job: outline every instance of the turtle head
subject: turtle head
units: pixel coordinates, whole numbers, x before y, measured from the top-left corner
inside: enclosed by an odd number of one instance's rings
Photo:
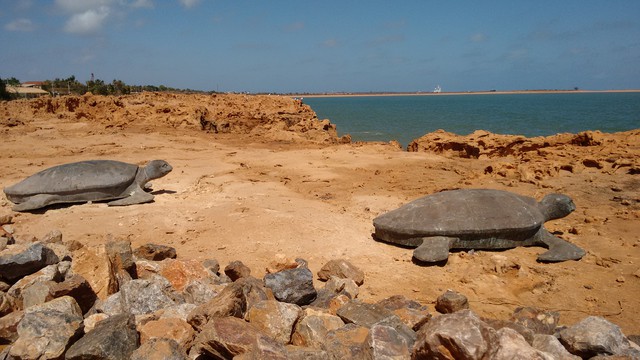
[[[162,177],[172,171],[172,166],[163,160],[152,160],[145,166],[144,170],[147,180],[148,181]]]
[[[545,217],[546,221],[550,220],[557,219],[564,217],[568,215],[576,209],[576,207],[571,198],[565,195],[561,194],[549,194],[544,197],[540,202],[540,208]]]

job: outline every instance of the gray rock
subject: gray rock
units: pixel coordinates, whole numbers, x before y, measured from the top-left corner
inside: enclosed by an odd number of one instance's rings
[[[149,243],[139,247],[134,251],[134,255],[139,258],[154,261],[161,261],[168,258],[175,259],[177,256],[175,248],[169,246],[163,245],[153,244]]]
[[[354,324],[348,324],[336,330],[329,331],[324,342],[324,347],[329,354],[329,359],[337,360],[348,359],[370,359],[370,353],[368,347],[367,340],[370,332],[368,328]]]
[[[532,345],[534,348],[550,355],[557,360],[578,360],[582,359],[579,356],[573,355],[567,351],[556,337],[552,335],[542,334],[535,334]]]
[[[19,323],[22,319],[24,315],[24,311],[15,311],[0,318],[0,344],[6,344],[15,342],[18,337],[17,328]]]
[[[246,308],[246,299],[243,292],[243,287],[241,283],[234,282],[225,287],[222,291],[208,302],[198,306],[190,313],[187,319],[188,323],[192,325],[198,331],[202,329],[210,320],[214,318],[231,316],[243,319]]]
[[[24,251],[17,254],[11,254],[0,256],[0,278],[11,283],[23,277],[34,273],[48,265],[56,264],[59,260],[58,258],[52,250],[40,243],[35,243]]]
[[[214,297],[221,291],[222,285],[215,285],[211,283],[206,279],[194,279],[185,286],[183,292],[186,302],[199,305],[205,303],[209,301]]]
[[[436,301],[435,309],[439,312],[445,314],[451,313],[469,308],[468,299],[463,295],[454,291],[448,290],[446,292],[438,297]]]
[[[146,342],[133,352],[131,356],[131,360],[187,360],[188,358],[185,352],[178,344],[175,340],[163,338],[155,338]]]
[[[480,319],[483,321],[496,330],[496,331],[504,328],[508,328],[513,330],[517,332],[526,340],[528,344],[532,344],[535,334],[529,329],[520,324],[512,322],[513,321],[482,318]]]
[[[252,353],[254,358],[260,358],[258,354],[264,354],[266,359],[268,354],[282,354],[286,357],[286,351],[283,345],[270,338],[249,323],[241,319],[234,317],[217,317],[211,319],[202,329],[197,336],[189,354],[193,358],[199,354],[212,357],[216,359],[230,359],[246,353]]]
[[[291,343],[298,346],[318,348],[322,345],[329,331],[335,330],[344,326],[345,324],[343,320],[339,317],[328,313],[328,312],[315,309],[310,307],[305,309],[302,318],[296,323],[292,337]]]
[[[40,305],[33,306],[25,311],[24,315],[17,328],[18,338],[11,348],[10,356],[20,359],[59,359],[63,357],[66,350],[83,334],[83,319],[81,311],[74,299],[70,297],[62,297]]]
[[[412,354],[413,359],[450,359],[463,360],[490,359],[495,353],[495,349],[491,347],[498,341],[498,336],[495,330],[482,321],[471,310],[462,310],[457,312],[434,317],[418,331],[417,338]]]
[[[402,322],[400,318],[380,305],[364,303],[358,300],[351,300],[338,309],[336,314],[346,323],[351,323],[368,328],[378,325],[385,325],[394,328],[405,340],[408,346],[413,346],[416,339],[416,334],[412,329]]]
[[[130,313],[136,315],[148,314],[156,311],[176,304],[172,298],[167,293],[164,286],[154,282],[144,279],[135,279],[125,284],[118,293],[112,295],[99,305],[98,309],[106,314],[113,315],[121,313]]]
[[[287,356],[289,360],[326,360],[329,355],[325,350],[317,348],[303,347],[293,345],[289,345],[285,347],[287,352]]]
[[[30,275],[23,277],[10,287],[7,293],[9,295],[16,301],[16,306],[22,309],[23,298],[22,293],[29,287],[36,283],[41,282],[45,283],[51,281],[62,281],[64,277],[60,274],[58,264],[54,264],[45,267]]]
[[[251,273],[251,269],[245,265],[240,261],[234,261],[225,266],[224,272],[233,282],[240,278],[248,277]]]
[[[62,234],[60,230],[55,229],[46,234],[40,241],[45,244],[52,243],[62,243]]]
[[[207,259],[202,262],[202,265],[214,274],[218,274],[220,269],[220,266],[218,261],[214,259]]]
[[[593,357],[599,355],[616,355],[628,349],[630,345],[628,340],[623,334],[619,327],[603,318],[594,316],[589,316],[576,324],[560,331],[559,336],[560,341],[570,353],[586,358]]]
[[[350,262],[344,259],[337,259],[335,260],[331,260],[324,265],[317,273],[319,279],[324,281],[328,281],[331,277],[331,276],[335,276],[339,278],[346,278],[351,279],[359,286],[364,283],[364,273],[358,268]]]
[[[296,268],[281,271],[276,273],[265,275],[264,280],[266,287],[272,290],[275,297],[279,301],[296,304],[301,306],[310,304],[317,297],[317,292],[313,285],[313,275],[309,269],[305,268]]]
[[[546,334],[553,335],[558,324],[560,316],[558,312],[552,311],[546,311],[530,307],[517,307],[511,317],[511,321],[512,321],[525,327],[537,334]]]
[[[298,306],[294,304],[285,303],[274,300],[263,300],[252,307],[246,314],[245,319],[267,335],[285,345],[290,342],[295,322],[302,316],[302,309]]]
[[[138,333],[136,330],[134,314],[119,314],[110,317],[98,323],[93,330],[88,333],[69,348],[66,354],[66,360],[105,359],[129,359],[138,346],[139,340]]]
[[[49,298],[56,298],[64,296],[70,296],[74,298],[82,310],[83,314],[88,312],[92,307],[97,299],[97,296],[86,279],[80,275],[75,274],[68,277],[62,282],[48,282],[49,294]]]
[[[409,299],[401,295],[396,295],[379,301],[377,304],[399,317],[404,323],[415,331],[417,331],[427,322],[431,319],[431,315],[429,312],[427,307],[415,301]]]
[[[517,331],[509,328],[503,328],[497,331],[498,341],[496,347],[496,351],[491,360],[556,360],[553,356],[533,348]]]
[[[384,325],[375,325],[370,328],[370,330],[366,340],[367,347],[365,349],[369,351],[371,359],[380,360],[403,359],[410,359],[410,350],[405,338],[398,333],[394,328]]]
[[[48,283],[44,282],[38,281],[23,289],[21,295],[22,295],[23,309],[26,309],[35,305],[43,304],[50,298],[49,294],[49,290]]]
[[[130,241],[122,240],[112,240],[107,242],[105,247],[109,261],[111,265],[111,270],[117,281],[118,289],[131,280],[136,277],[136,266],[133,257]]]
[[[359,288],[357,284],[352,279],[346,278],[339,278],[335,276],[331,276],[331,277],[325,284],[324,289],[337,294],[343,294],[347,296],[351,299],[357,298],[359,292]]]

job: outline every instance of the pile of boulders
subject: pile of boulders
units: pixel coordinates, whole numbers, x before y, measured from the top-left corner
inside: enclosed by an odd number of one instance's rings
[[[290,259],[279,256],[269,265],[263,278],[254,277],[251,270],[240,261],[234,261],[222,269],[216,260],[197,261],[177,258],[175,248],[150,243],[133,250],[129,241],[109,239],[104,245],[91,247],[72,241],[63,241],[61,232],[53,231],[41,239],[13,239],[10,224],[0,235],[0,359],[350,359],[580,359],[615,355],[619,358],[639,359],[640,349],[621,332],[619,327],[600,317],[589,317],[570,327],[558,327],[559,313],[529,308],[517,308],[510,320],[484,319],[475,314],[462,294],[447,291],[436,300],[435,313],[425,306],[403,296],[393,296],[373,304],[358,300],[359,287],[365,280],[364,273],[345,259],[330,260],[315,276],[325,284],[320,288],[314,287],[314,276],[303,259]]]

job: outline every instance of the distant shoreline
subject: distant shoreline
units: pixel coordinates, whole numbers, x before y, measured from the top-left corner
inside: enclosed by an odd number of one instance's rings
[[[520,90],[498,91],[477,91],[455,92],[442,92],[438,93],[428,92],[378,92],[365,93],[353,92],[321,93],[299,94],[290,94],[285,96],[288,96],[302,98],[306,97],[310,98],[333,97],[365,97],[388,96],[432,96],[455,95],[492,95],[515,94],[559,94],[596,93],[633,93],[640,92],[640,89],[628,89],[626,90]]]

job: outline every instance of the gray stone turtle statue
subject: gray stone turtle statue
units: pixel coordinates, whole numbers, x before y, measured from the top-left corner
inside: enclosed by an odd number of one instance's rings
[[[546,221],[566,216],[575,210],[575,205],[568,196],[560,194],[551,194],[546,196],[539,202],[532,198],[504,191],[487,189],[465,189],[440,192],[417,199],[394,210],[376,217],[373,221],[375,229],[374,237],[382,241],[415,248],[413,255],[415,259],[428,263],[447,261],[450,249],[484,249],[495,250],[506,249],[522,246],[541,246],[550,249],[538,256],[538,261],[547,262],[556,262],[581,259],[585,254],[584,250],[549,233],[543,226]]]
[[[144,191],[145,185],[148,181],[159,178],[169,173],[173,168],[164,160],[154,160],[143,166],[110,160],[91,160],[59,165],[41,171],[4,190],[8,199],[17,205],[13,206],[13,211],[29,211],[41,208],[52,204],[112,200],[108,205],[113,206],[120,206],[150,202],[155,196]]]

